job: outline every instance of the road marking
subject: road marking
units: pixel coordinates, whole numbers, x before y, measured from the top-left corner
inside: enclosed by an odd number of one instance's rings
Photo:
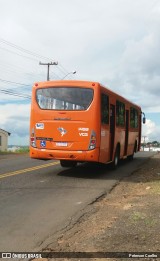
[[[29,172],[35,170],[37,170],[43,168],[49,167],[54,165],[58,165],[60,163],[58,162],[53,162],[51,163],[50,163],[38,166],[33,167],[20,170],[6,173],[2,174],[0,174],[0,179],[7,177],[8,177],[24,173]]]

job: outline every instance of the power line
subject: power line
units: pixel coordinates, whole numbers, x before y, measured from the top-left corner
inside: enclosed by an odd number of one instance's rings
[[[0,38],[0,43],[1,45],[4,44],[20,52],[26,53],[28,56],[21,54],[23,53],[14,52],[13,50],[9,50],[9,49],[2,46],[0,46],[1,49],[14,54],[22,57],[25,58],[29,59],[33,61],[38,61],[39,58],[43,58],[45,60],[49,60],[49,58],[45,56],[40,55],[36,53],[26,49],[11,42],[4,40],[6,39]],[[54,63],[54,65],[58,65],[57,68],[61,74],[65,75],[69,73],[68,72],[62,65],[58,63]],[[0,80],[0,81],[6,84],[14,84],[24,86],[32,86],[27,84],[17,82],[9,81],[1,79]],[[60,76],[59,73],[57,75],[56,73],[51,71],[52,79],[58,78],[56,79],[60,79],[64,76]],[[49,63],[45,63],[45,65],[48,65],[47,79],[49,79]],[[31,56],[34,56],[33,57],[29,57],[30,56]],[[42,74],[43,73],[39,74],[42,75]],[[34,79],[33,81],[35,81]],[[5,68],[6,70],[6,67]]]
[[[6,76],[4,77],[6,78],[11,77],[9,78],[13,77],[13,72],[14,74],[14,79],[15,77],[17,78],[18,76],[18,80],[21,76],[22,78],[22,72],[23,74],[23,81],[25,80],[26,82],[25,78],[27,78],[27,82],[29,78],[32,83],[36,81],[41,81],[41,79],[44,79],[45,73],[40,70],[37,70],[37,66],[35,67],[35,63],[33,68],[31,66],[29,67],[33,69],[31,70],[33,71],[27,72],[26,69],[24,73],[24,64],[23,67],[19,65],[3,62],[3,65],[1,61],[0,60],[0,65],[1,69],[0,70],[2,75],[2,70],[3,71],[4,71]],[[33,70],[34,67],[35,69]],[[3,78],[2,76],[0,77]],[[13,68],[14,66],[14,70]],[[20,73],[20,77],[19,75]]]
[[[19,85],[28,86],[32,86],[27,84],[16,82],[6,80],[0,79],[1,82],[10,83]]]
[[[9,52],[17,55],[31,60],[38,61],[38,59],[33,58],[26,56],[22,54],[17,53],[6,48],[4,48],[0,47],[1,49]]]
[[[3,70],[5,73],[5,75],[9,75],[10,76],[14,74],[14,78],[16,73],[18,75],[23,73],[21,72],[23,71],[17,71],[17,70],[15,71],[9,68],[4,68],[4,64],[3,67],[0,63],[0,68],[1,74]],[[35,76],[38,75],[40,77],[42,77],[42,74],[38,73],[36,74],[32,72],[28,73],[26,71],[23,75],[23,79],[24,81],[26,77],[27,81],[29,77],[30,80],[33,79],[32,83],[33,82],[35,81]],[[43,72],[43,76],[44,78],[44,74]],[[37,76],[36,79],[37,81]]]
[[[47,60],[49,60],[51,59],[45,56],[40,55],[34,52],[28,50],[17,45],[5,40],[6,39],[0,38],[0,42],[7,45],[20,51],[26,53],[35,57],[40,58]],[[58,69],[64,74],[68,73],[68,69],[67,71],[60,63],[58,66]],[[27,57],[22,55],[14,52],[13,53],[24,57],[30,59],[35,60],[37,60],[29,57]],[[13,52],[9,50],[1,47],[1,48],[10,52]],[[57,76],[60,78],[62,77]]]
[[[69,72],[59,63],[59,70],[63,73],[65,74]],[[61,67],[61,68],[60,69],[60,67]]]
[[[56,79],[61,79],[59,75],[54,72],[50,71],[50,75],[53,76],[53,79],[58,78]],[[50,76],[50,78],[51,78],[51,77]]]
[[[42,58],[48,60],[48,58],[44,56],[38,54],[34,52],[28,50],[12,43],[1,38],[0,37],[0,42],[5,43],[3,44],[9,45],[9,46],[18,50],[22,52],[24,52],[30,55],[34,56],[38,58]]]
[[[24,64],[23,66],[19,66],[22,64],[20,62],[20,65],[14,64],[8,62],[2,61],[4,62],[0,61],[0,66],[4,69],[9,68],[10,71],[10,67],[12,69],[13,68],[17,70],[13,72],[19,72],[17,73],[21,72],[20,73],[24,72]],[[27,73],[30,74],[35,74],[35,71],[31,71],[33,72]],[[37,67],[36,65],[36,68],[34,64],[34,66],[36,69]],[[38,61],[37,59],[36,61]],[[37,65],[37,62],[36,63]]]
[[[10,95],[24,98],[31,99],[31,96],[26,94],[14,92],[9,90],[0,89],[0,91],[1,93]]]

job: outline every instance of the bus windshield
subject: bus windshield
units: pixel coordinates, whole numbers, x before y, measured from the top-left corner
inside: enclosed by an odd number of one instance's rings
[[[86,110],[90,105],[93,99],[93,89],[88,88],[72,87],[51,87],[47,88],[43,88],[37,89],[36,95],[36,99],[38,104],[41,109],[50,110]]]

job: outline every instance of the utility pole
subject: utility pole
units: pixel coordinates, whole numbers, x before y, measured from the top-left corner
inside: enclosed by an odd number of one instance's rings
[[[47,69],[48,67],[47,72],[47,81],[49,81],[49,69],[50,65],[58,65],[58,62],[54,62],[46,63],[39,62],[39,65],[47,65]]]
[[[145,144],[145,140],[147,136],[142,136],[144,140],[143,143],[143,152],[144,150]]]

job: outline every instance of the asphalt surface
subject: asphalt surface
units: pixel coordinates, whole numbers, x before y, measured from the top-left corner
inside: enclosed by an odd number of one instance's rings
[[[141,152],[136,155],[134,160],[130,162],[126,160],[122,162],[117,170],[112,171],[107,167],[102,167],[90,164],[84,164],[72,169],[66,169],[61,167],[57,161],[43,161],[30,159],[28,155],[16,155],[0,156],[0,252],[12,252],[39,251],[49,245],[59,232],[66,228],[70,223],[81,215],[87,206],[106,193],[109,193],[112,189],[123,177],[128,176],[137,169],[154,153],[150,152]]]

